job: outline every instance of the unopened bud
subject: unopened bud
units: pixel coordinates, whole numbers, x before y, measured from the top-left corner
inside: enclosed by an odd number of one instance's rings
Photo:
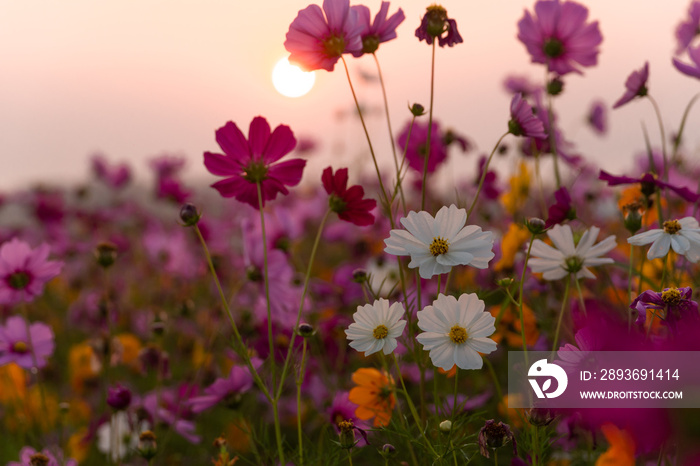
[[[383,445],[381,450],[380,452],[383,457],[388,458],[396,456],[397,452],[396,448],[391,444],[386,444],[384,445]]]
[[[156,437],[154,433],[150,430],[146,430],[140,434],[139,439],[139,443],[138,450],[140,455],[149,462],[155,456],[157,452],[157,448]]]
[[[363,283],[368,280],[366,279],[368,278],[367,271],[364,269],[358,269],[354,270],[352,275],[354,283],[359,283],[359,284]]]
[[[95,253],[95,257],[98,264],[99,265],[104,268],[108,268],[115,263],[117,256],[117,247],[114,243],[108,242],[101,242],[96,246]]]
[[[513,278],[504,278],[497,281],[497,285],[501,287],[507,288],[511,286],[513,284],[514,280]]]
[[[544,233],[546,229],[545,225],[546,225],[545,221],[536,217],[534,217],[527,220],[525,225],[529,232],[534,235],[538,235]]]
[[[421,116],[425,114],[425,109],[421,104],[415,103],[413,105],[408,108],[413,116],[417,117]]]
[[[563,91],[564,83],[558,76],[547,83],[547,94],[554,96],[559,95]]]
[[[452,429],[452,422],[449,420],[443,420],[439,425],[439,430],[443,433],[449,433]]]
[[[183,222],[185,226],[194,226],[199,222],[201,215],[193,204],[187,203],[182,206],[180,212],[180,218]]]
[[[302,323],[298,326],[297,330],[297,334],[300,336],[304,338],[308,338],[314,335],[315,331],[312,325],[311,325],[307,323]]]

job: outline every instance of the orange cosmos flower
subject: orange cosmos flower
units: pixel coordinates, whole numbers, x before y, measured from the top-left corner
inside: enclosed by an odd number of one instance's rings
[[[608,450],[599,457],[594,465],[599,466],[612,465],[619,466],[635,466],[635,445],[634,441],[628,432],[615,426],[615,425],[608,423],[601,426],[601,429],[609,444]]]
[[[372,368],[361,368],[354,372],[352,376],[353,382],[358,385],[349,391],[349,401],[359,406],[354,413],[359,419],[364,420],[374,418],[373,425],[376,427],[385,426],[389,423],[396,401],[393,395],[393,380],[384,373]]]

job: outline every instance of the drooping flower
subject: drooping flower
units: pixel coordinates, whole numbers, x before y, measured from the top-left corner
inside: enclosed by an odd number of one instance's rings
[[[218,378],[208,387],[204,391],[204,395],[194,397],[189,400],[188,403],[193,413],[199,413],[213,407],[222,402],[228,407],[235,408],[240,404],[242,395],[252,387],[253,383],[253,379],[247,367],[233,366],[227,378]],[[258,366],[263,362],[256,358],[252,362],[254,366]]]
[[[430,146],[429,151],[427,145],[427,139],[429,124],[418,121],[415,121],[412,126],[409,122],[400,133],[397,140],[399,146],[405,153],[406,159],[410,167],[419,173],[423,173],[425,162],[425,157],[428,156],[427,170],[428,174],[434,172],[441,163],[444,162],[447,156],[447,145],[444,143],[442,131],[438,122],[433,121],[431,132]]]
[[[503,84],[506,91],[511,94],[521,94],[524,99],[531,97],[542,91],[542,89],[539,85],[532,82],[528,76],[522,75],[508,75]]]
[[[613,110],[629,102],[636,97],[643,97],[647,95],[648,91],[646,84],[649,77],[649,64],[647,60],[641,69],[632,72],[627,79],[625,83],[626,90],[620,99],[619,98],[613,106]]]
[[[345,331],[348,340],[352,340],[348,345],[359,352],[364,352],[366,357],[381,350],[386,356],[395,350],[398,344],[396,339],[402,334],[406,325],[406,321],[400,318],[406,313],[403,306],[399,301],[389,305],[389,301],[385,299],[378,299],[371,305],[358,306],[357,311],[353,315],[354,322]]]
[[[651,173],[646,173],[640,177],[636,178],[627,176],[616,176],[601,170],[599,175],[599,179],[607,182],[609,186],[640,183],[642,186],[642,193],[648,196],[652,195],[656,190],[656,188],[666,188],[672,191],[685,200],[692,203],[696,202],[700,199],[700,195],[691,191],[686,187],[679,187],[661,180],[655,175]]]
[[[548,217],[545,224],[545,228],[549,228],[556,224],[560,224],[567,220],[572,220],[576,218],[576,211],[573,207],[571,197],[568,191],[565,187],[562,187],[554,193],[555,200],[556,202],[548,208]]]
[[[355,414],[360,420],[368,420],[374,418],[373,424],[375,428],[388,425],[396,402],[393,392],[393,382],[390,377],[374,368],[361,368],[353,373],[352,380],[357,386],[350,390],[348,398],[352,403],[358,405]]]
[[[517,445],[515,437],[508,424],[504,424],[501,420],[497,423],[492,419],[486,421],[485,425],[480,429],[478,437],[478,442],[480,453],[487,458],[490,458],[489,449],[498,449],[512,441],[513,445],[513,454],[517,456]]]
[[[492,339],[486,338],[495,332],[495,319],[490,313],[485,311],[484,302],[478,298],[476,294],[468,294],[464,293],[457,299],[453,296],[446,296],[441,293],[433,303],[417,313],[418,321],[418,326],[423,332],[415,337],[421,343],[425,350],[429,351],[431,360],[435,366],[447,370],[451,369],[455,364],[462,369],[481,369],[483,361],[479,353],[488,354],[496,350],[497,345]]]
[[[34,367],[41,368],[47,365],[47,360],[53,353],[55,346],[53,333],[50,327],[44,323],[38,322],[28,325],[24,318],[19,316],[10,316],[4,325],[0,327],[0,366],[12,362],[26,369],[30,369]]]
[[[494,237],[492,232],[483,232],[480,227],[473,225],[465,226],[467,218],[466,210],[452,205],[448,207],[443,205],[434,218],[424,211],[418,212],[412,211],[400,221],[406,230],[391,230],[390,237],[384,240],[387,253],[399,256],[411,255],[411,261],[408,265],[409,269],[418,267],[421,278],[428,279],[437,274],[448,273],[454,265],[469,265],[484,270],[494,255],[492,251]]]
[[[547,137],[542,120],[536,117],[533,113],[532,108],[528,102],[523,98],[521,94],[515,94],[512,99],[510,109],[511,118],[508,124],[509,133],[513,135],[543,139]]]
[[[291,24],[284,43],[285,48],[290,53],[289,62],[299,66],[306,71],[321,69],[333,71],[335,65],[343,53],[353,53],[362,51],[363,45],[361,34],[362,25],[359,21],[357,10],[350,7],[349,0],[323,0],[323,10],[317,5],[313,4],[300,11]]]
[[[596,278],[587,267],[595,266],[614,262],[612,258],[600,257],[616,247],[615,235],[609,237],[595,245],[600,229],[594,226],[584,232],[576,245],[570,225],[555,225],[552,229],[548,230],[547,234],[555,247],[550,246],[537,238],[533,243],[531,252],[532,256],[528,263],[534,273],[543,273],[544,280],[557,280],[571,274],[577,278]]]
[[[540,0],[535,5],[535,14],[534,18],[527,10],[518,24],[518,38],[526,47],[531,56],[532,62],[547,65],[549,71],[562,75],[572,72],[581,73],[580,67],[587,67],[597,65],[598,47],[603,40],[597,22],[587,23],[588,9],[581,4],[571,1],[560,2],[559,0]]]
[[[678,44],[676,51],[676,54],[680,54],[686,50],[686,49],[699,34],[700,36],[700,1],[696,0],[690,4],[688,11],[688,18],[677,26],[675,34]]]
[[[692,299],[692,289],[689,287],[678,288],[673,287],[664,289],[661,293],[650,290],[645,291],[638,296],[631,304],[630,309],[637,311],[638,315],[635,323],[639,325],[644,325],[647,317],[647,310],[650,310],[660,316],[663,323],[675,331],[680,323],[687,320],[700,321],[699,307],[697,302]]]
[[[435,4],[426,8],[426,13],[422,18],[420,26],[416,29],[415,34],[419,41],[425,40],[427,44],[432,45],[434,40],[437,38],[440,47],[448,46],[451,47],[456,44],[464,42],[457,29],[457,25],[455,19],[450,19],[447,15],[446,9],[439,5]]]
[[[647,254],[648,259],[662,258],[666,256],[671,248],[678,254],[685,256],[690,261],[694,263],[700,261],[700,226],[695,218],[691,217],[686,217],[679,220],[674,219],[665,221],[662,229],[653,229],[630,237],[627,241],[632,245],[639,246],[653,243]]]
[[[675,58],[672,59],[673,64],[677,70],[686,75],[700,79],[700,46],[699,44],[696,48],[690,47],[687,49],[689,58],[690,57],[692,64],[687,64]]]
[[[372,225],[376,219],[371,212],[376,206],[376,201],[372,199],[363,199],[364,195],[364,189],[359,185],[355,185],[347,188],[348,176],[348,169],[344,168],[338,169],[334,175],[331,167],[327,167],[323,172],[322,177],[322,181],[324,188],[329,195],[329,206],[333,212],[337,213],[339,218],[359,226],[365,226]]]
[[[596,459],[595,466],[633,466],[636,464],[635,453],[635,444],[634,439],[630,433],[610,423],[606,423],[601,426],[601,430],[609,444],[609,449]]]
[[[204,163],[209,172],[226,178],[211,185],[224,197],[235,197],[238,201],[246,203],[257,209],[259,205],[257,187],[259,182],[262,195],[262,206],[267,201],[275,199],[279,193],[288,194],[287,186],[295,186],[300,182],[306,161],[301,159],[293,159],[282,162],[277,162],[295,148],[296,140],[290,128],[285,125],[278,125],[271,134],[267,119],[255,116],[250,125],[248,140],[243,134],[236,124],[230,121],[216,131],[216,139],[224,154],[204,152]]]
[[[376,15],[373,22],[371,22],[369,8],[364,5],[356,5],[352,6],[353,10],[357,11],[359,24],[361,28],[360,33],[362,40],[362,50],[353,52],[353,56],[358,57],[365,53],[374,53],[378,48],[381,43],[389,41],[397,37],[396,29],[404,20],[406,16],[400,7],[397,12],[387,18],[389,7],[389,2],[382,1],[380,9]]]
[[[62,268],[64,262],[47,260],[51,248],[44,243],[35,249],[31,249],[27,243],[15,238],[0,246],[0,304],[16,304],[22,302],[30,302],[43,292],[44,286],[47,282],[58,275]]]
[[[593,129],[596,133],[600,135],[604,135],[607,131],[607,115],[606,108],[604,103],[600,101],[595,101],[592,105],[590,111],[588,115],[587,121],[591,129]]]

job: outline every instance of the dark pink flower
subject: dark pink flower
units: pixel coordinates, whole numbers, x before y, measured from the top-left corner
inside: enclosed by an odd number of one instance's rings
[[[149,167],[154,170],[155,173],[158,178],[165,177],[169,178],[178,175],[180,171],[184,168],[186,161],[184,157],[165,154],[149,160]]]
[[[672,184],[666,183],[651,173],[646,173],[640,177],[618,176],[613,175],[601,170],[599,175],[599,179],[607,182],[609,186],[614,186],[626,184],[633,184],[640,183],[642,186],[642,193],[649,195],[653,194],[657,188],[666,188],[672,191],[685,200],[689,202],[694,203],[700,200],[700,195],[691,191],[686,187],[679,187]]]
[[[530,104],[519,94],[514,94],[510,107],[511,119],[508,124],[508,128],[510,133],[516,136],[522,136],[543,139],[547,137],[544,131],[544,126],[542,121],[534,115]]]
[[[682,62],[676,58],[672,58],[673,64],[677,70],[686,75],[700,79],[700,45],[694,48],[688,47],[687,51],[690,58],[694,65],[690,65]]]
[[[96,177],[113,189],[119,189],[125,186],[131,179],[131,171],[128,165],[125,163],[110,165],[106,158],[100,154],[97,154],[92,157],[92,169]]]
[[[191,197],[191,192],[185,188],[180,180],[174,177],[159,177],[156,181],[156,197],[160,199],[165,199],[170,200],[179,205],[184,203]]]
[[[699,307],[697,302],[692,300],[692,290],[689,286],[682,288],[667,288],[660,292],[656,292],[648,290],[639,295],[631,304],[630,308],[638,313],[636,321],[636,324],[641,325],[645,323],[647,316],[647,310],[651,310],[657,314],[660,318],[662,323],[670,328],[674,333],[678,331],[678,325],[687,325],[691,320],[696,326],[700,321]]]
[[[64,262],[47,260],[51,249],[45,243],[32,250],[28,244],[15,238],[0,246],[0,304],[16,304],[20,302],[30,302],[43,292],[44,286],[47,282],[59,274]]]
[[[293,150],[296,144],[296,140],[290,128],[285,125],[278,125],[271,134],[267,119],[255,116],[250,125],[248,140],[243,134],[236,124],[230,121],[216,131],[216,139],[224,154],[204,152],[204,163],[209,172],[226,178],[212,185],[223,197],[235,197],[238,201],[249,204],[255,208],[259,207],[256,183],[260,183],[262,192],[262,203],[275,199],[278,193],[288,194],[287,186],[295,186],[300,182],[306,161],[301,159],[293,159],[282,162],[277,161]]]
[[[247,367],[237,366],[233,366],[227,378],[218,378],[208,387],[204,391],[204,395],[194,397],[189,400],[188,403],[193,413],[199,413],[213,407],[223,401],[227,407],[235,408],[240,404],[242,395],[252,388],[253,384],[253,379]],[[262,360],[255,358],[252,362],[256,368],[262,364]]]
[[[638,96],[641,97],[646,96],[648,92],[646,85],[649,75],[649,67],[648,60],[640,70],[634,71],[630,74],[625,83],[626,90],[622,97],[613,105],[613,110],[627,103]]]
[[[565,187],[560,187],[554,194],[556,202],[548,208],[548,217],[545,223],[545,228],[549,228],[557,224],[561,224],[567,220],[572,220],[576,218],[576,211],[573,207],[571,201],[572,201],[568,191]]]
[[[427,44],[431,45],[436,37],[440,47],[448,46],[451,47],[456,44],[464,42],[458,31],[456,21],[448,17],[445,8],[439,5],[432,5],[426,8],[426,13],[422,19],[420,26],[416,29],[415,34],[419,41],[425,40]]]
[[[349,0],[323,0],[323,10],[317,5],[313,4],[300,11],[297,16],[291,24],[284,43],[285,48],[290,53],[289,62],[299,66],[306,71],[321,69],[333,71],[335,64],[343,53],[354,53],[363,50],[363,43],[360,34],[362,26],[358,20],[358,12],[350,7]]]
[[[495,200],[500,196],[501,192],[498,186],[498,174],[494,171],[490,170],[485,174],[482,190],[482,195],[488,199]],[[478,186],[482,176],[487,159],[487,155],[483,155],[479,158],[478,165],[478,170],[475,178],[474,179],[474,186]]]
[[[376,201],[372,199],[363,199],[364,193],[362,186],[356,185],[347,188],[348,178],[348,168],[340,168],[334,175],[331,167],[327,167],[323,172],[322,177],[322,181],[324,188],[329,195],[329,205],[332,211],[337,213],[339,218],[359,226],[365,226],[372,225],[376,219],[371,212],[376,206]]]
[[[39,464],[32,461],[32,457],[40,453],[48,458],[47,466],[77,466],[78,462],[74,459],[71,458],[67,460],[64,459],[62,454],[60,451],[57,459],[52,452],[46,449],[40,452],[29,446],[26,446],[21,449],[19,457],[20,457],[20,462],[12,461],[7,463],[7,466],[31,466],[34,464]]]
[[[675,34],[678,44],[676,54],[681,54],[692,42],[694,38],[700,34],[700,1],[696,0],[690,4],[688,11],[688,18],[677,26]]]
[[[607,130],[607,115],[606,108],[604,103],[600,101],[595,101],[592,105],[587,120],[590,126],[594,131],[600,135],[606,134]]]
[[[598,47],[602,41],[602,36],[599,30],[598,22],[587,23],[588,10],[585,6],[571,1],[567,1],[562,3],[558,0],[540,0],[535,5],[535,14],[534,18],[527,10],[518,24],[519,32],[517,37],[526,47],[531,56],[532,62],[548,65],[548,70],[563,75],[572,72],[581,73],[579,66],[592,66],[597,65]]]
[[[26,369],[36,367],[41,368],[46,366],[47,360],[53,353],[55,347],[54,340],[54,335],[50,327],[39,321],[28,326],[24,318],[17,316],[10,316],[4,326],[0,326],[0,366],[13,362]]]
[[[438,122],[433,121],[432,126],[430,146],[429,152],[427,146],[428,122],[424,123],[415,121],[411,130],[410,123],[406,125],[398,137],[398,144],[402,151],[406,151],[406,159],[410,167],[417,171],[418,173],[422,173],[424,168],[424,159],[428,154],[428,162],[427,169],[428,173],[432,173],[447,158],[447,146],[443,140],[443,135]],[[410,128],[410,139],[408,138],[409,132]]]
[[[386,42],[397,37],[396,28],[404,21],[405,16],[401,8],[391,16],[387,18],[389,6],[389,2],[382,1],[380,9],[372,23],[370,19],[370,11],[368,7],[364,5],[356,5],[351,8],[357,11],[360,27],[360,35],[362,39],[362,50],[353,52],[353,56],[358,57],[365,53],[374,53],[378,48],[380,43]]]
[[[539,85],[532,83],[528,77],[523,75],[508,75],[503,84],[507,92],[511,94],[522,94],[522,98],[527,98],[538,93],[542,90]]]

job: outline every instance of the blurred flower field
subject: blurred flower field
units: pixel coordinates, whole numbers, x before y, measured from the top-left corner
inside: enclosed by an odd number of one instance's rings
[[[323,5],[309,5],[291,19],[285,43],[291,61],[306,70],[324,70],[347,82],[367,141],[359,141],[371,163],[327,167],[317,180],[305,173],[307,160],[323,152],[296,140],[293,115],[281,123],[258,116],[249,121],[222,122],[200,160],[209,172],[211,187],[183,182],[187,160],[167,153],[150,160],[150,186],[134,187],[132,168],[100,155],[91,158],[93,178],[74,188],[49,184],[0,196],[0,463],[12,465],[336,465],[481,465],[700,465],[700,423],[695,409],[516,409],[508,406],[508,351],[548,351],[570,362],[567,351],[694,351],[700,351],[700,315],[694,295],[699,284],[700,230],[698,219],[700,149],[684,145],[685,121],[700,94],[690,95],[677,129],[660,120],[646,122],[646,151],[635,155],[631,145],[628,171],[612,174],[577,151],[575,141],[558,126],[557,96],[577,90],[566,79],[596,65],[604,34],[585,6],[574,1],[538,0],[513,29],[543,82],[503,75],[504,89],[513,98],[504,110],[503,133],[488,153],[476,153],[465,128],[445,129],[431,97],[440,91],[440,73],[432,73],[430,101],[410,104],[403,121],[386,120],[392,143],[383,148],[372,143],[350,73],[354,57],[373,53],[381,83],[382,42],[401,39],[432,50],[432,62],[448,60],[451,47],[467,47],[459,33],[459,20],[439,5],[428,6],[412,37],[397,35],[396,28],[406,21],[402,9],[383,1],[378,13],[345,0],[324,0]],[[628,76],[609,77],[621,96],[611,107],[593,97],[587,131],[605,135],[607,111],[629,105],[663,106],[653,98],[653,67],[642,64]],[[668,64],[694,81],[700,79],[700,1],[694,0],[676,30],[678,47]],[[435,174],[448,158],[457,156],[474,169],[453,187]]]

